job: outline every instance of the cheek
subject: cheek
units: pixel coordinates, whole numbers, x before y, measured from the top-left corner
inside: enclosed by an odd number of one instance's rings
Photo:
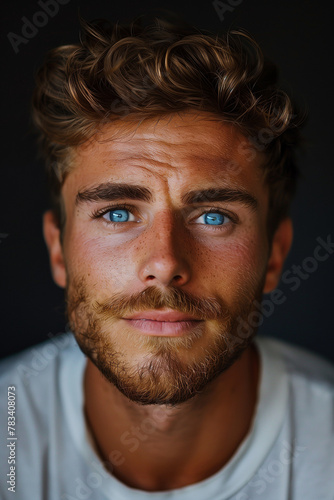
[[[224,291],[227,295],[235,295],[238,289],[243,288],[247,282],[253,288],[262,279],[266,268],[266,244],[261,235],[253,232],[252,236],[237,237],[212,244],[199,252],[201,267],[201,273],[206,276],[206,280],[210,281],[216,290]]]
[[[71,234],[71,243],[68,247],[66,253],[66,260],[67,266],[70,276],[77,276],[84,275],[90,284],[91,288],[101,290],[105,289],[109,290],[114,286],[120,288],[126,279],[126,275],[130,273],[130,260],[125,245],[116,245],[104,237],[89,238],[83,233]]]

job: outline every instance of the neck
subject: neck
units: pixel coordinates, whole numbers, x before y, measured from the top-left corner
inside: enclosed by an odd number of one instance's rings
[[[159,491],[179,488],[205,479],[221,469],[231,458],[249,431],[255,410],[259,376],[259,358],[255,346],[251,345],[232,366],[209,384],[204,391],[177,407],[169,407],[161,405],[151,405],[143,406],[129,400],[104,378],[94,364],[88,359],[85,372],[84,385],[86,419],[101,458],[117,478],[128,486],[148,491]]]

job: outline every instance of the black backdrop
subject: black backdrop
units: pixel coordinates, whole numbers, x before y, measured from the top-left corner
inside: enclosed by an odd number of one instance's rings
[[[216,32],[239,27],[245,28],[257,39],[267,56],[279,64],[282,85],[292,93],[301,105],[308,104],[309,118],[305,133],[308,144],[300,159],[303,176],[292,210],[295,227],[295,240],[285,267],[287,280],[280,285],[285,301],[279,305],[267,304],[267,317],[260,331],[264,334],[277,337],[306,347],[334,361],[333,295],[333,281],[334,251],[329,247],[326,261],[313,258],[318,238],[334,240],[333,221],[334,217],[333,202],[334,177],[333,172],[333,59],[332,2],[303,0],[252,0],[221,0],[219,15],[212,0],[125,0],[119,1],[58,0],[59,9],[50,7],[57,0],[3,0],[1,6],[1,32],[2,36],[1,77],[2,118],[0,243],[1,289],[1,356],[5,356],[43,341],[65,329],[63,293],[52,281],[46,248],[42,236],[42,213],[47,207],[47,197],[42,163],[36,158],[36,146],[30,129],[29,104],[36,69],[48,49],[61,44],[76,42],[78,38],[78,14],[88,20],[105,17],[126,22],[157,7],[162,7],[180,14],[190,23],[204,29]],[[49,14],[40,15],[42,3],[49,6]],[[297,271],[302,276],[295,280]],[[301,271],[295,266],[303,266]]]

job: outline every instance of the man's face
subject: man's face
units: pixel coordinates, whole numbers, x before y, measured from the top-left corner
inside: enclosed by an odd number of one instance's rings
[[[78,148],[74,167],[66,179],[62,190],[66,212],[63,252],[64,264],[64,282],[57,283],[65,287],[70,325],[81,348],[107,379],[129,398],[143,404],[177,404],[188,400],[226,369],[250,343],[251,335],[242,335],[240,327],[254,309],[254,299],[260,300],[265,280],[269,251],[266,229],[268,201],[268,190],[264,183],[259,154],[251,162],[245,151],[245,139],[233,126],[210,120],[210,114],[190,112],[158,120],[145,121],[139,126],[130,124],[119,133],[119,123],[106,125],[98,138]],[[184,313],[177,321],[165,321],[163,317],[148,318],[148,313],[173,311]]]

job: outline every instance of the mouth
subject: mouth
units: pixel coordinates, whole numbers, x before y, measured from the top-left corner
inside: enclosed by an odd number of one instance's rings
[[[194,317],[180,312],[171,310],[167,311],[160,311],[154,310],[152,311],[144,311],[122,319],[134,328],[141,331],[143,333],[148,335],[167,336],[180,336],[185,335],[201,323],[204,321]]]

